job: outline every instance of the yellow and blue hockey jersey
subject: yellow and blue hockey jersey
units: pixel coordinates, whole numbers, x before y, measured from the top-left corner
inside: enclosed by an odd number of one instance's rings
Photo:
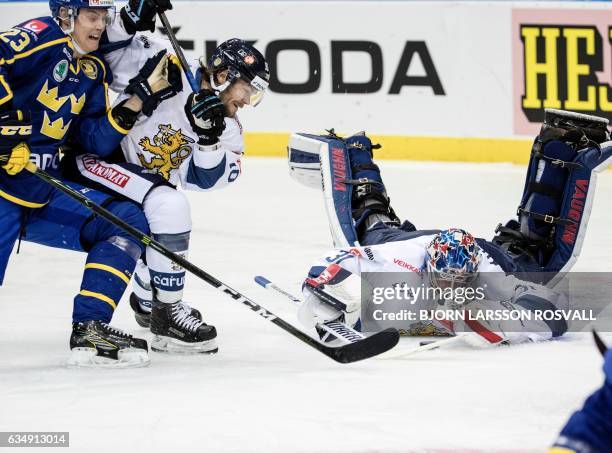
[[[30,20],[0,34],[0,109],[19,109],[30,112],[32,119],[32,133],[29,143],[32,154],[31,159],[41,168],[53,173],[58,167],[58,147],[64,143],[73,134],[86,151],[103,156],[108,155],[128,132],[117,124],[111,116],[107,89],[112,80],[112,74],[100,53],[94,52],[78,58],[74,57],[71,40],[50,16]],[[24,171],[15,176],[10,176],[0,168],[0,196],[20,205],[36,208],[44,205],[48,198],[50,187],[32,175]]]

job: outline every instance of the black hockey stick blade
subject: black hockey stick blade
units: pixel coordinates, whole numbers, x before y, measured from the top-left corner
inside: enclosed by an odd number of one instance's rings
[[[349,363],[373,357],[387,351],[397,345],[400,337],[399,332],[395,329],[391,328],[368,337],[364,337],[361,333],[348,328],[354,336],[350,343],[346,345],[338,347],[330,347],[319,341],[313,339],[316,343],[318,350],[339,363]],[[271,281],[263,276],[256,276],[255,281],[261,286],[284,296],[288,299],[297,303],[301,303],[302,301],[288,292],[282,289]]]
[[[338,347],[332,347],[320,345],[326,349],[320,351],[339,363],[350,363],[370,358],[383,353],[393,348],[398,344],[400,337],[399,332],[393,328],[388,328],[380,332],[374,334],[357,342]]]
[[[593,335],[595,343],[602,356],[606,356],[605,355],[607,351],[607,348],[605,344],[597,332],[593,329]]]

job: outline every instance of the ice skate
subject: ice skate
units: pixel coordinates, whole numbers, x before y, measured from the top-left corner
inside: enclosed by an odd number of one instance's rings
[[[135,319],[138,325],[149,329],[150,325],[151,307],[153,302],[139,298],[134,292],[130,296],[130,305],[134,312]],[[201,313],[196,309],[183,302],[183,307],[187,308],[192,316],[200,320],[202,319]]]
[[[216,353],[218,349],[216,342],[216,329],[191,314],[191,307],[181,302],[171,303],[154,303],[151,314],[151,332],[154,334],[151,347],[155,352],[165,352],[181,354]]]
[[[150,362],[147,343],[145,340],[133,337],[120,330],[100,321],[93,320],[80,323],[73,323],[73,328],[70,340],[71,355],[68,361],[68,367],[98,367],[123,368],[148,366]]]

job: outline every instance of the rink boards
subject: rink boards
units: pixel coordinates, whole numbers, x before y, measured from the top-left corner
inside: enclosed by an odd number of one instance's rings
[[[601,2],[512,2],[286,1],[258,1],[192,2],[178,1],[167,15],[190,59],[209,53],[220,41],[238,36],[253,42],[265,55],[271,67],[270,91],[259,108],[242,113],[249,155],[283,156],[290,131],[318,132],[333,127],[344,134],[365,129],[384,145],[378,157],[397,159],[525,162],[545,107],[565,109],[612,118],[612,4]],[[46,3],[8,3],[0,4],[3,30],[28,18],[47,14]]]

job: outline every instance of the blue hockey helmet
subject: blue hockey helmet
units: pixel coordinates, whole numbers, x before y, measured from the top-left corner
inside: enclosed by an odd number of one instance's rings
[[[261,101],[263,95],[269,84],[269,72],[268,65],[263,55],[252,45],[241,39],[233,38],[222,43],[218,46],[208,60],[208,64],[204,64],[203,57],[200,61],[201,65],[206,67],[211,72],[227,69],[228,73],[225,82],[219,85],[215,83],[214,77],[211,76],[211,85],[216,91],[221,92],[227,88],[234,80],[241,79],[249,84],[251,90],[250,99],[250,105],[255,106]]]
[[[64,7],[64,8],[68,9],[70,17],[77,17],[79,8],[98,9],[111,9],[107,18],[107,26],[111,22],[114,17],[114,11],[115,9],[114,0],[49,0],[49,6],[53,17],[55,18],[59,17],[60,8]]]
[[[438,287],[448,287],[463,286],[467,284],[477,276],[480,259],[480,248],[471,234],[461,229],[452,228],[438,232],[427,247],[427,268],[431,283]]]

